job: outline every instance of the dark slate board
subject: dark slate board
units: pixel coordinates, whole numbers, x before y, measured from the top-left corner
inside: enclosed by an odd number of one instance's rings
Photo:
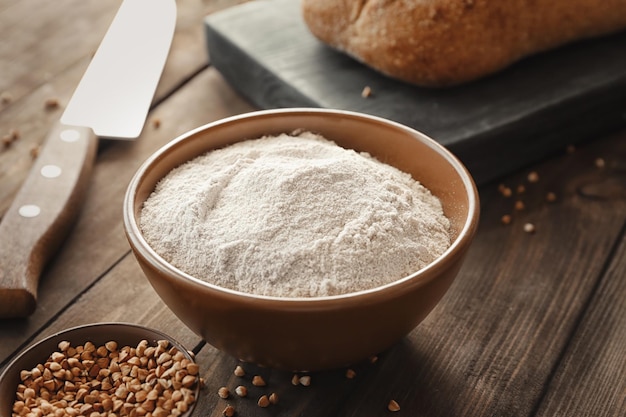
[[[626,124],[626,32],[596,40],[580,42],[526,59],[494,76],[459,87],[444,89],[424,89],[393,80],[322,44],[310,34],[301,17],[299,0],[256,0],[207,16],[205,22],[207,45],[212,63],[235,89],[259,108],[297,107],[308,106],[358,111],[391,119],[422,131],[448,148],[464,162],[479,184],[513,171],[563,149],[567,146],[616,129]],[[371,86],[374,95],[366,99],[360,96],[364,86]]]

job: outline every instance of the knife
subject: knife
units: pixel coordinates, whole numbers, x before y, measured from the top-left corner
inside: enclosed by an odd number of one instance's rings
[[[85,195],[96,153],[98,138],[132,139],[140,135],[170,48],[176,21],[176,0],[124,0],[58,123],[50,131],[39,155],[17,195],[0,223],[0,318],[28,317],[35,310],[39,277],[48,260],[61,244],[77,216]]]

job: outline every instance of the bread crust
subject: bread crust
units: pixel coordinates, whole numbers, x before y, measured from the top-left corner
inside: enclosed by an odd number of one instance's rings
[[[323,42],[351,56],[378,71],[390,76],[416,85],[432,87],[450,86],[468,82],[496,72],[527,56],[551,49],[573,41],[610,34],[626,28],[626,0],[364,0],[301,0],[303,18],[310,31]]]

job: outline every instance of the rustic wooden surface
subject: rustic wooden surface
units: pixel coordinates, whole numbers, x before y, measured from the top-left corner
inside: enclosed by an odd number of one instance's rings
[[[184,131],[223,117],[254,110],[209,63],[204,42],[202,20],[208,13],[236,3],[232,1],[179,0],[177,33],[145,130],[136,142],[101,143],[86,202],[73,230],[41,277],[38,310],[28,319],[0,321],[0,367],[4,367],[23,347],[56,331],[83,323],[109,321],[132,321],[165,331],[196,352],[206,383],[194,416],[220,416],[227,402],[234,404],[240,416],[378,416],[391,414],[385,407],[392,398],[402,406],[397,416],[626,416],[626,130],[602,137],[594,137],[571,153],[564,149],[558,155],[480,187],[482,214],[478,235],[459,276],[440,304],[418,328],[388,351],[381,353],[377,362],[355,364],[356,378],[346,379],[344,369],[313,374],[311,387],[291,386],[291,374],[245,365],[248,374],[242,380],[231,374],[238,361],[214,349],[192,333],[166,308],[143,276],[130,251],[122,230],[121,207],[126,185],[142,161],[161,146]],[[30,149],[39,144],[56,121],[120,4],[120,0],[0,0],[0,95],[0,137],[16,128],[20,136],[8,146],[0,145],[0,215],[4,213],[33,162]],[[219,386],[248,385],[249,398],[224,400],[215,394]],[[256,398],[266,392],[278,392],[280,404],[267,409],[257,407]],[[249,378],[257,372],[269,381],[266,388],[252,387]],[[500,183],[513,188],[513,196],[506,198],[499,192]],[[537,227],[534,234],[525,233],[522,226],[529,221]],[[45,109],[47,99],[59,100],[59,109]],[[499,221],[503,214],[512,214],[513,222],[505,226]],[[529,182],[527,176],[532,171],[539,173],[539,182]],[[555,192],[556,202],[546,202],[546,193]],[[513,208],[516,200],[524,201],[524,210]],[[519,185],[526,187],[524,193],[516,193]]]

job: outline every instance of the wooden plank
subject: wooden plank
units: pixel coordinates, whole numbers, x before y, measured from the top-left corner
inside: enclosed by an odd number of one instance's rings
[[[119,5],[119,1],[86,2],[67,0],[53,4],[45,1],[34,0],[26,2],[18,2],[2,10],[0,14],[0,36],[11,41],[0,43],[0,60],[3,75],[0,81],[0,93],[9,98],[0,102],[0,138],[16,130],[20,138],[8,146],[0,145],[0,214],[4,212],[24,179],[33,162],[30,152],[43,141],[48,129],[61,115],[59,109],[46,110],[45,104],[48,99],[55,99],[63,106],[76,86],[101,40]],[[77,38],[74,33],[82,33],[86,35]],[[88,24],[90,31],[80,30]]]
[[[0,92],[10,94],[13,102],[18,101],[77,64],[86,69],[90,58],[95,52],[122,1],[120,0],[88,1],[76,0],[63,0],[52,3],[45,0],[29,0],[5,5],[0,11],[0,35],[9,41],[0,43],[0,60],[3,76],[0,80]],[[203,40],[202,18],[206,15],[244,0],[224,0],[206,3],[184,0],[177,2],[177,17],[176,30],[170,52],[156,96],[162,97],[190,76],[207,65],[207,53]],[[76,79],[68,80],[66,93],[68,98],[82,75],[79,71]],[[0,110],[6,108],[11,103],[0,103]]]
[[[58,317],[54,317],[37,337],[39,339],[71,327],[85,324],[103,322],[129,322],[139,324],[165,332],[176,339],[188,349],[192,349],[201,343],[201,338],[191,332],[164,304],[153,289],[131,254],[127,253],[115,266],[83,293],[74,295],[79,297],[71,306],[63,311]]]
[[[0,10],[0,37],[12,41],[0,43],[0,63],[1,67],[0,94],[4,94],[11,99],[0,103],[0,138],[16,129],[21,137],[9,147],[0,146],[0,214],[4,213],[32,164],[31,149],[41,144],[48,129],[60,116],[102,39],[122,0],[91,1],[71,0],[51,3],[44,0],[30,0],[25,2],[17,2]],[[193,1],[177,1],[177,18],[176,29],[166,64],[153,101],[159,102],[195,74],[208,66],[208,56],[204,42],[202,19],[208,13],[219,10],[242,0],[223,0],[219,2],[206,4]],[[43,105],[49,99],[58,100],[60,107],[47,112]]]
[[[557,397],[575,385],[567,380],[584,372],[584,386],[576,390],[578,404],[591,403],[607,384],[624,374],[618,363],[623,333],[609,337],[600,328],[595,334],[591,328],[596,324],[611,327],[600,320],[623,318],[623,285],[614,278],[623,276],[623,230],[626,201],[623,194],[626,133],[595,143],[536,167],[540,182],[529,183],[524,172],[503,179],[514,191],[515,199],[500,196],[495,183],[481,188],[482,214],[478,235],[461,274],[444,299],[423,324],[393,348],[381,354],[377,363],[356,364],[356,379],[347,379],[342,370],[314,374],[311,387],[291,386],[291,374],[247,365],[248,375],[240,380],[231,374],[238,361],[205,345],[197,354],[207,385],[195,414],[220,416],[226,402],[214,394],[220,386],[246,384],[251,390],[248,399],[231,398],[241,415],[273,414],[286,416],[361,415],[383,414],[388,400],[394,398],[403,406],[399,415],[450,416],[532,415],[542,398],[545,416],[568,408]],[[42,280],[40,307],[29,320],[1,321],[0,368],[9,356],[31,339],[81,322],[126,319],[159,328],[177,337],[189,348],[199,341],[160,302],[129,255],[121,224],[121,204],[126,185],[139,164],[158,147],[188,129],[225,116],[253,109],[226,84],[220,74],[212,69],[190,74],[186,65],[173,69],[180,81],[191,80],[152,111],[149,118],[162,121],[158,130],[150,123],[141,138],[135,143],[106,143],[100,151],[87,202],[75,228]],[[78,62],[43,85],[37,87],[0,113],[0,127],[9,126],[16,120],[28,127],[22,143],[0,155],[0,171],[7,166],[18,175],[26,170],[16,161],[33,135],[42,135],[58,114],[45,112],[38,105],[58,84],[61,94],[68,94],[69,79],[81,73]],[[602,338],[591,349],[608,355],[595,371],[586,366],[581,352],[592,337]],[[260,393],[277,392],[281,399],[279,406],[263,411],[255,403]],[[257,372],[268,380],[267,388],[251,387],[250,377]],[[526,234],[521,227],[529,220],[538,227],[535,235]],[[514,222],[507,227],[499,223],[501,214],[512,213]],[[553,204],[544,202],[546,192],[554,191],[559,199]],[[602,382],[607,365],[616,364],[606,383]],[[513,207],[516,199],[524,200],[525,209],[517,212]],[[606,168],[598,169],[593,161],[604,156]],[[1,174],[0,193],[7,189],[6,175]],[[602,314],[603,302],[611,300],[615,305]],[[609,415],[615,409],[608,405],[598,409]],[[616,262],[607,270],[604,266],[611,255]],[[515,194],[518,184],[525,185],[525,193]],[[545,385],[551,381],[551,387],[544,397]],[[572,339],[575,347],[564,350]],[[186,48],[182,39],[176,48]],[[619,396],[619,387],[610,391]]]
[[[52,3],[44,0],[31,0],[13,3],[0,11],[0,35],[5,42],[0,43],[0,63],[2,63],[2,79],[0,79],[0,92],[11,94],[12,100],[17,101],[48,82],[78,62],[94,53],[122,0],[109,0],[94,2],[63,0]],[[81,37],[76,37],[76,33],[80,33]]]
[[[291,0],[260,0],[207,16],[207,41],[213,63],[225,76],[233,86],[256,105],[263,108],[308,106],[337,108],[374,114],[403,123],[424,132],[449,148],[460,157],[480,183],[513,171],[562,149],[567,144],[589,139],[600,133],[624,125],[624,105],[622,97],[626,94],[626,75],[623,70],[626,65],[626,33],[596,41],[582,42],[530,58],[504,71],[480,81],[449,89],[425,89],[392,80],[321,44],[309,32],[300,15],[299,2]],[[360,96],[364,86],[370,86],[374,94],[368,100]]]
[[[252,110],[249,104],[239,98],[223,81],[221,75],[214,70],[210,69],[199,74],[175,95],[151,112],[151,117],[160,119],[162,125],[157,129],[150,125],[136,142],[113,142],[102,149],[96,163],[86,203],[75,226],[54,260],[43,273],[39,288],[39,305],[34,314],[27,320],[0,320],[0,331],[5,339],[0,347],[0,364],[28,340],[30,334],[34,333],[50,319],[64,309],[72,300],[106,273],[109,267],[128,254],[129,248],[123,232],[121,212],[123,198],[128,182],[138,167],[150,154],[173,138],[188,130],[217,119]]]
[[[537,412],[535,416],[566,416],[570,415],[596,417],[607,416],[623,416],[626,410],[626,279],[626,230],[622,228],[622,240],[612,255],[612,260],[601,280],[569,346],[562,358]],[[625,198],[626,192],[622,182],[622,189],[612,188],[619,193],[613,194],[613,198]]]
[[[59,257],[45,271],[40,283],[39,307],[33,316],[26,320],[0,320],[0,331],[8,340],[0,346],[0,366],[53,316],[63,309],[78,294],[102,276],[110,266],[127,253],[128,247],[121,226],[121,203],[126,186],[138,165],[156,149],[184,131],[232,113],[253,109],[222,82],[222,77],[212,69],[197,75],[208,63],[202,35],[202,18],[210,11],[225,7],[236,0],[226,0],[209,5],[191,1],[179,1],[175,38],[155,99],[157,103],[197,74],[190,86],[183,88],[182,99],[168,100],[168,104],[152,110],[150,117],[162,120],[162,127],[156,131],[149,120],[143,133],[134,143],[102,141],[89,195],[80,217],[68,239],[59,250]],[[0,91],[11,93],[11,101],[0,104],[0,137],[16,128],[20,137],[9,147],[0,146],[0,215],[4,213],[32,164],[31,149],[42,141],[47,131],[59,118],[63,108],[81,77],[121,1],[91,2],[68,0],[52,5],[35,1],[17,2],[1,10],[0,17],[0,34],[15,41],[2,43],[0,51],[0,63],[11,62],[16,66],[0,82],[7,82]],[[58,100],[60,108],[46,110],[43,105],[49,97]],[[36,72],[45,67],[45,76]],[[85,36],[76,37],[75,33],[85,32]],[[37,39],[41,43],[31,48]]]

